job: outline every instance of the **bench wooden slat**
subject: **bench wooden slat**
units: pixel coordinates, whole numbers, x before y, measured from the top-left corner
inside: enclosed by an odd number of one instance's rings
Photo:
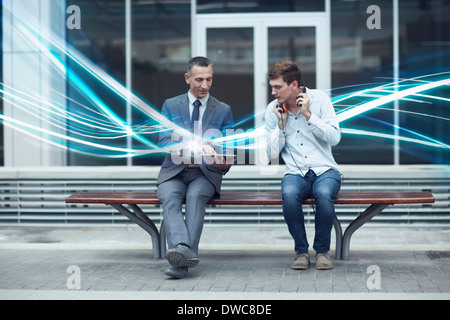
[[[401,204],[424,203],[434,203],[434,198],[431,192],[425,191],[420,192],[340,192],[335,200],[335,204]],[[66,198],[66,203],[94,203],[117,204],[161,204],[155,192],[77,192]],[[221,196],[213,198],[208,202],[209,204],[224,205],[282,205],[281,192],[222,192]],[[313,199],[308,199],[303,202],[309,204],[313,203]]]

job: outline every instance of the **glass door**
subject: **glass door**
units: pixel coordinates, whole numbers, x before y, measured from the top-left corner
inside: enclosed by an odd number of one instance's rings
[[[203,55],[210,58],[214,66],[214,83],[210,94],[232,106],[234,119],[237,126],[245,131],[251,128],[259,129],[264,123],[264,112],[269,102],[273,100],[267,77],[268,71],[273,64],[282,60],[292,60],[297,62],[302,70],[303,83],[310,88],[318,88],[326,90],[330,88],[330,47],[329,24],[326,13],[279,13],[275,14],[213,14],[195,15],[195,33],[192,46],[193,50],[192,55]],[[246,161],[247,164],[260,164],[261,156],[250,154]]]

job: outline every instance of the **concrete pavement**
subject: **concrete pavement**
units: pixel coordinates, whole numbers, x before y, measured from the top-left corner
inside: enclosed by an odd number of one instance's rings
[[[363,228],[357,231],[352,240],[349,261],[334,260],[334,269],[327,271],[319,271],[314,268],[314,258],[310,269],[303,271],[291,270],[290,265],[294,256],[292,240],[285,227],[205,227],[200,248],[200,262],[183,280],[174,280],[164,274],[164,270],[169,264],[165,259],[153,261],[150,237],[142,230],[134,226],[115,227],[63,227],[59,228],[39,227],[0,227],[0,299],[146,299],[191,300],[195,299],[238,300],[346,299],[450,299],[450,228]],[[314,233],[313,228],[307,228],[311,246]],[[314,257],[313,250],[309,252]]]

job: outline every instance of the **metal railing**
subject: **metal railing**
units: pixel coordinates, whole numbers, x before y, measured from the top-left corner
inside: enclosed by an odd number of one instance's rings
[[[2,179],[0,174],[0,226],[26,225],[53,226],[71,226],[90,225],[109,226],[130,224],[129,220],[111,208],[102,204],[65,204],[65,198],[74,192],[83,191],[156,191],[156,172],[143,170],[140,174],[115,174],[111,167],[111,179],[98,175],[81,172],[78,179],[74,179],[72,174],[64,174],[64,170],[57,174],[36,172],[33,179],[33,174],[25,174]],[[432,204],[396,205],[386,209],[368,224],[372,225],[419,226],[425,227],[432,226],[450,226],[450,178],[445,177],[393,178],[374,178],[375,173],[368,177],[345,177],[341,191],[431,191],[437,200]],[[208,206],[204,223],[215,225],[285,225],[281,207],[277,206]],[[262,176],[255,172],[244,172],[243,168],[241,172],[236,172],[223,180],[222,190],[263,191],[280,191],[280,174],[268,177]],[[337,215],[342,224],[346,225],[367,206],[356,206],[336,205]],[[149,206],[141,207],[156,224],[160,223],[162,217],[161,206]],[[314,207],[306,204],[304,208],[306,224],[314,225]],[[64,175],[72,178],[63,179]]]

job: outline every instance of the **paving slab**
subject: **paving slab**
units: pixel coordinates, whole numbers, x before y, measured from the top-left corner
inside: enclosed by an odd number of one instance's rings
[[[169,265],[165,259],[156,260],[152,258],[151,242],[148,235],[138,228],[130,227],[95,228],[0,228],[0,299],[168,299],[172,300],[217,299],[233,300],[246,299],[292,300],[301,299],[450,299],[450,251],[449,230],[444,228],[416,229],[391,229],[388,234],[397,233],[402,243],[391,244],[376,240],[370,242],[367,238],[375,239],[387,231],[382,228],[367,228],[354,238],[349,260],[333,260],[334,268],[328,271],[315,269],[313,251],[311,268],[304,271],[292,270],[290,266],[293,258],[292,241],[284,227],[205,227],[200,248],[200,264],[190,270],[184,279],[176,280],[165,275],[164,271]],[[313,229],[309,229],[309,236],[313,236]],[[416,239],[426,239],[419,243]]]

